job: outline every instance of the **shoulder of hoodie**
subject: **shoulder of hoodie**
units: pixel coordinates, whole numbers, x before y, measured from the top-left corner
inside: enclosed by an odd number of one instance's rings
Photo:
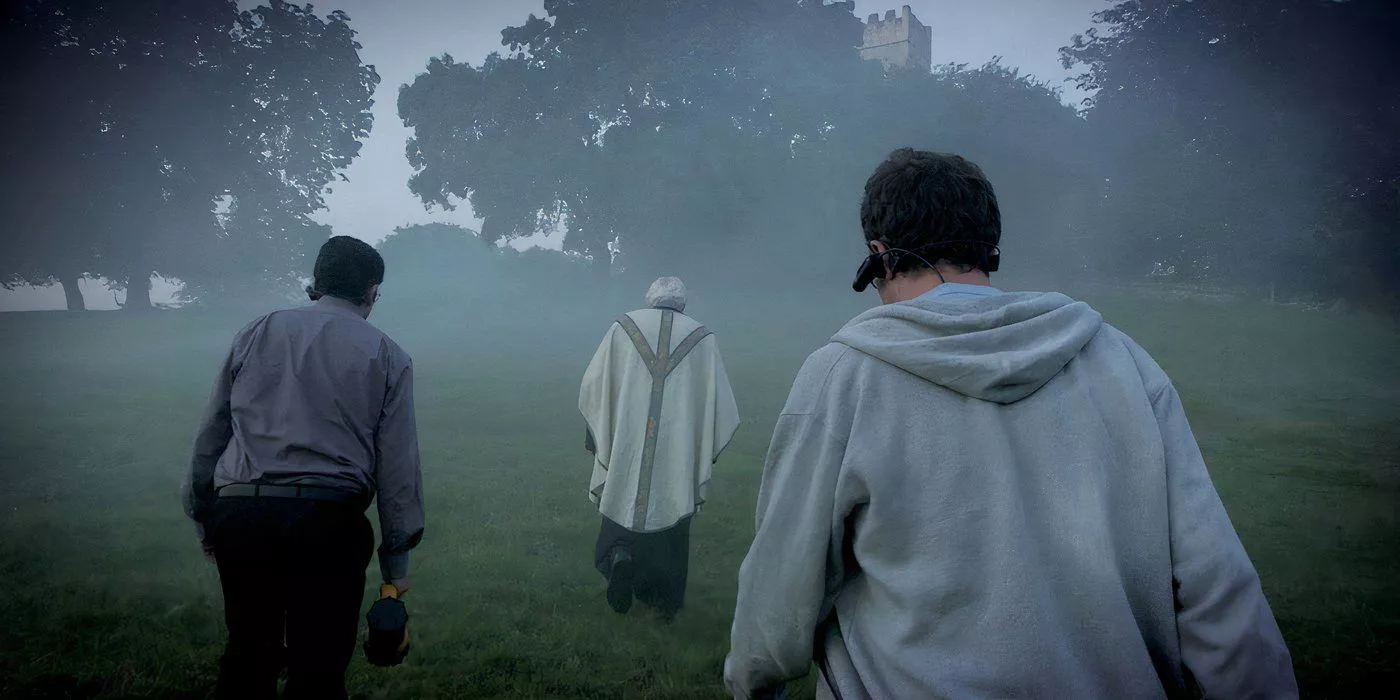
[[[798,373],[781,415],[809,415],[818,411],[823,404],[835,377],[848,371],[861,362],[861,358],[866,357],[849,346],[834,342],[830,342],[808,356]]]
[[[1120,348],[1127,353],[1134,363],[1143,382],[1144,387],[1149,397],[1155,398],[1172,385],[1170,378],[1145,349],[1124,332],[1105,322],[1101,328],[1096,340],[1111,344],[1112,347]]]

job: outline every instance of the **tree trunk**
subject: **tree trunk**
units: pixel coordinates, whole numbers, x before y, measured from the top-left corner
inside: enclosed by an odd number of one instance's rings
[[[123,310],[128,311],[145,311],[153,309],[150,297],[151,289],[151,280],[150,273],[132,274],[127,282],[127,295]]]
[[[60,283],[64,290],[67,308],[68,311],[86,311],[85,301],[80,287],[81,275],[70,275],[63,278]]]

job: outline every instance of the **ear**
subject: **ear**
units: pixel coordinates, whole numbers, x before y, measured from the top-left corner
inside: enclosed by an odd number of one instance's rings
[[[377,300],[380,288],[380,284],[375,284],[369,288],[365,296],[364,303],[365,306],[373,306]]]
[[[886,252],[889,248],[884,242],[877,239],[867,240],[867,247],[871,255],[878,255]],[[887,280],[891,279],[891,273],[887,259],[881,257],[881,262],[884,272],[879,278]]]
[[[891,249],[884,242],[877,239],[868,241],[868,246],[872,254],[883,254]],[[881,276],[886,281],[894,279],[894,272],[890,265],[891,261],[889,256],[881,258],[881,263],[885,273]]]

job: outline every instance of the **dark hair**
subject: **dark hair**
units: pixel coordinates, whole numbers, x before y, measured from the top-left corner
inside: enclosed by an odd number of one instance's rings
[[[890,247],[917,252],[933,264],[945,262],[965,269],[986,269],[988,257],[1001,240],[1000,212],[992,185],[977,165],[957,155],[903,148],[892,152],[867,180],[861,205],[860,218],[866,241],[880,240]],[[898,271],[927,267],[912,256],[901,256]],[[970,243],[937,245],[949,241],[966,241]]]
[[[347,236],[335,236],[330,238],[321,246],[314,268],[314,283],[308,291],[318,295],[332,296],[357,304],[364,304],[370,287],[384,282],[385,265],[381,256],[373,247],[361,240]]]

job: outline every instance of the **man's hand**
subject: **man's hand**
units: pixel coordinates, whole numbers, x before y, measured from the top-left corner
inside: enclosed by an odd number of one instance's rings
[[[398,592],[399,599],[410,589],[411,584],[409,578],[403,578],[394,580],[387,582],[394,587]]]
[[[201,544],[203,555],[208,562],[212,563],[216,563],[214,548],[209,538],[207,537],[204,526],[200,522],[195,522],[195,526],[197,537]]]

